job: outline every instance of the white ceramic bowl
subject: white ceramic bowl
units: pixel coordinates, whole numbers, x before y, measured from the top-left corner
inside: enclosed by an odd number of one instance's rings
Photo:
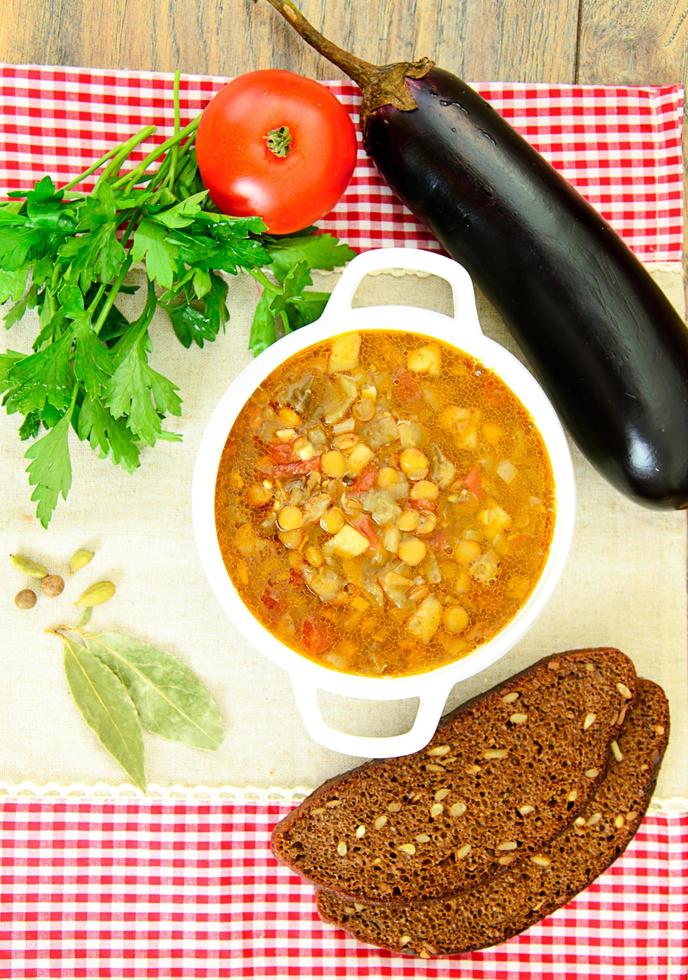
[[[359,254],[345,269],[320,319],[277,342],[246,367],[232,383],[211,415],[201,443],[194,471],[192,495],[193,521],[198,552],[210,584],[225,613],[254,647],[290,674],[294,695],[309,734],[320,744],[346,754],[363,757],[387,757],[412,753],[426,744],[434,734],[452,686],[484,669],[506,654],[528,631],[549,600],[565,564],[574,528],[575,490],[573,470],[566,438],[552,405],[529,371],[509,352],[483,334],[478,320],[472,281],[463,266],[432,252],[410,249],[378,249]],[[521,610],[497,634],[463,658],[424,673],[392,678],[378,678],[348,674],[320,665],[284,645],[251,614],[236,591],[225,568],[218,544],[214,513],[215,485],[219,462],[229,432],[249,396],[272,371],[297,352],[340,333],[356,330],[406,330],[438,339],[478,359],[502,379],[530,413],[546,445],[553,469],[556,509],[552,543],[541,576]],[[407,306],[351,308],[357,286],[368,273],[388,269],[404,269],[431,273],[449,282],[453,291],[454,317]],[[324,720],[318,700],[319,689],[358,699],[383,700],[418,698],[417,714],[410,731],[387,737],[356,736],[335,729]]]

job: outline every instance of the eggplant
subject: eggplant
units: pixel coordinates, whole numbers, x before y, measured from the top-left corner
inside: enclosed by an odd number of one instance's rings
[[[611,226],[472,87],[427,59],[383,66],[366,63],[328,41],[306,21],[290,0],[268,0],[305,40],[357,82],[363,93],[361,120],[365,148],[396,195],[426,225],[448,253],[465,267],[496,308],[520,345],[566,427],[586,457],[615,487],[642,505],[658,508],[688,507],[688,331],[675,309]]]

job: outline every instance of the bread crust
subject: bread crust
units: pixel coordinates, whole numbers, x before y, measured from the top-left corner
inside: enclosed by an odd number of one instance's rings
[[[547,657],[483,694],[458,707],[444,719],[430,743],[420,752],[397,759],[374,760],[327,781],[275,827],[271,844],[277,858],[317,885],[357,900],[401,906],[467,890],[506,870],[512,846],[523,854],[535,854],[579,813],[598,788],[608,763],[609,746],[618,733],[635,688],[635,671],[630,659],[613,647],[569,651]],[[519,807],[532,806],[538,812],[529,820],[519,812]]]
[[[332,892],[319,891],[316,905],[322,918],[343,928],[359,941],[422,957],[457,955],[495,945],[517,935],[563,905],[588,886],[622,854],[634,836],[649,805],[669,736],[669,705],[662,689],[651,681],[641,680],[617,742],[618,750],[611,753],[608,773],[578,818],[539,852],[537,864],[530,858],[520,858],[502,874],[459,896],[434,900],[401,909],[349,901]]]

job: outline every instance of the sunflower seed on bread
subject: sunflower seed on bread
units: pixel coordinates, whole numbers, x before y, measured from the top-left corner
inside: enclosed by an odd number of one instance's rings
[[[556,654],[450,713],[426,748],[406,757],[369,762],[324,784],[276,826],[271,843],[276,857],[317,885],[360,901],[404,904],[461,892],[510,867],[501,845],[509,841],[514,859],[535,855],[572,820],[593,796],[610,759],[610,744],[620,732],[619,711],[635,688],[635,671],[629,659],[618,650],[603,648]],[[397,845],[416,840],[421,833],[431,839],[412,854]],[[515,700],[527,722],[515,726],[510,720]],[[596,722],[585,730],[581,719],[594,712]],[[369,828],[363,838],[355,836],[357,826]],[[518,807],[535,808],[526,820]],[[335,809],[327,806],[333,797],[340,801]],[[340,841],[348,846],[342,855]]]
[[[663,691],[651,681],[641,680],[618,741],[624,758],[609,768],[593,799],[564,832],[539,851],[510,865],[506,872],[456,897],[431,900],[403,909],[378,904],[358,905],[351,915],[345,911],[346,904],[336,893],[319,890],[316,903],[322,919],[340,926],[360,941],[422,957],[460,954],[498,944],[524,930],[571,900],[619,857],[633,837],[649,804],[670,731],[668,705]]]

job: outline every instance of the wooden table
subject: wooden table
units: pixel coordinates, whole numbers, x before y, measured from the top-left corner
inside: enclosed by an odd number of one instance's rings
[[[383,62],[428,55],[470,81],[502,80],[598,83],[672,83],[688,79],[688,4],[682,0],[299,0],[302,11],[325,33],[366,59]],[[259,67],[278,66],[320,77],[335,77],[338,73],[290,33],[264,0],[139,0],[4,0],[0,28],[0,60],[15,62],[31,62],[235,74]]]
[[[382,63],[427,55],[467,80],[495,80],[597,83],[648,84],[688,82],[688,4],[683,0],[298,0],[303,13],[329,37],[366,59]],[[317,77],[336,77],[341,74],[295,36],[264,0],[105,0],[4,0],[0,20],[0,61],[57,64],[213,73],[232,75],[262,67],[282,67]]]

